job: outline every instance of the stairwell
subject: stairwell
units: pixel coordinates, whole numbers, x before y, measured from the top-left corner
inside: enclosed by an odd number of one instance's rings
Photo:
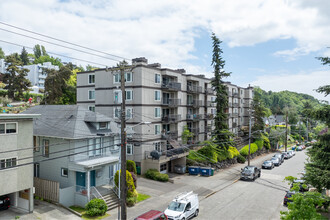
[[[110,189],[110,193],[103,196],[103,200],[106,202],[108,209],[108,211],[114,209],[118,207],[120,203],[119,199],[115,193],[111,190]]]

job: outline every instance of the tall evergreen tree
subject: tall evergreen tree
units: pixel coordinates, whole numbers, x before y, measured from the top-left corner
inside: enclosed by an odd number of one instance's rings
[[[256,93],[255,92],[252,103],[253,114],[252,114],[254,118],[254,124],[252,128],[252,131],[263,131],[265,127],[265,124],[263,120],[263,118],[264,116],[265,118],[267,109],[265,108],[260,96],[260,94]]]
[[[5,54],[1,47],[0,48],[0,59],[4,59],[5,58]]]
[[[28,53],[25,48],[24,46],[23,48],[20,55],[21,60],[23,63],[23,65],[28,65],[29,63]]]
[[[8,90],[8,97],[14,99],[14,98],[19,99],[19,98],[23,98],[23,92],[28,91],[29,91],[29,87],[31,86],[31,82],[27,79],[25,78],[30,70],[19,67],[23,64],[20,60],[18,54],[13,54],[6,57],[5,62],[7,66],[6,70],[7,72],[4,76],[4,82],[8,84],[7,88]],[[18,93],[17,97],[15,97],[15,96],[16,91]]]
[[[48,56],[48,55],[44,46],[42,44],[41,47],[42,56]]]
[[[230,76],[231,73],[224,72],[224,68],[225,62],[222,57],[223,52],[219,45],[223,42],[218,39],[214,33],[212,33],[213,49],[212,65],[214,69],[214,74],[215,76],[211,83],[216,93],[216,107],[215,126],[215,130],[213,136],[218,148],[223,148],[227,149],[231,144],[229,143],[232,135],[228,130],[227,117],[226,109],[228,108],[228,97],[227,88],[223,82],[223,78]]]
[[[38,44],[36,45],[35,45],[34,49],[33,49],[35,57],[37,60],[42,54],[41,49],[39,44]]]

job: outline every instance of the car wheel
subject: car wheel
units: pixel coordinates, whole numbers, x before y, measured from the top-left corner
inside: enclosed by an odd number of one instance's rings
[[[197,217],[199,213],[199,212],[198,208],[195,212],[194,216]]]
[[[258,175],[259,179],[261,175],[261,171]]]

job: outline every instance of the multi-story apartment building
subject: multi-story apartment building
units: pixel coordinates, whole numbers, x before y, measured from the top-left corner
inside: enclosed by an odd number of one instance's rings
[[[0,196],[7,195],[9,196],[11,204],[10,206],[27,212],[33,212],[33,142],[33,119],[40,116],[35,114],[0,114]]]
[[[185,70],[162,68],[160,64],[149,64],[145,58],[135,58],[133,62],[133,68],[125,73],[126,108],[127,130],[133,130],[134,134],[130,136],[128,140],[127,153],[128,159],[134,160],[143,173],[150,168],[155,168],[162,172],[172,172],[175,165],[186,163],[187,147],[180,144],[183,130],[186,126],[194,135],[189,142],[194,143],[210,139],[213,123],[213,118],[216,112],[214,92],[211,85],[211,80],[201,75],[186,74]],[[120,72],[114,69],[100,69],[92,71],[77,73],[77,104],[82,105],[89,109],[114,118],[120,121],[121,96],[120,83]],[[252,95],[252,87],[245,89],[227,83],[229,91],[242,92],[239,96],[230,94],[229,101],[244,107],[243,100],[249,103]],[[237,133],[237,127],[244,124],[245,120],[238,120],[238,106],[227,109],[231,118],[228,122],[230,130]],[[148,125],[137,125],[142,122],[152,122]],[[242,119],[247,111],[242,111]]]

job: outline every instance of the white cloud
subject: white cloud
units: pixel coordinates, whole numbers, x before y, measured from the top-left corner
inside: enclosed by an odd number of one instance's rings
[[[320,71],[315,71],[307,73],[301,73],[289,75],[287,74],[278,74],[278,73],[263,75],[256,78],[258,79],[250,83],[254,86],[258,86],[266,91],[273,91],[277,92],[285,90],[301,93],[309,94],[320,100],[325,100],[330,102],[330,97],[324,97],[324,95],[316,92],[315,90],[321,86],[328,84],[329,80],[330,70],[318,70]]]

